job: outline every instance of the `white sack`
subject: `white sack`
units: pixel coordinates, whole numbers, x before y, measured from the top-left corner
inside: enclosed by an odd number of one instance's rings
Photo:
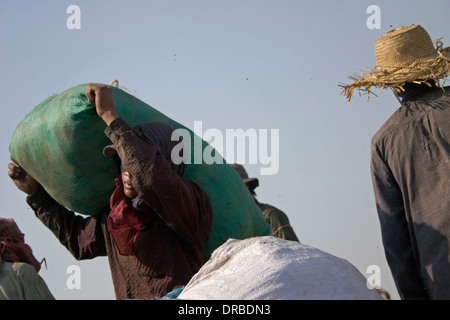
[[[357,299],[384,300],[375,289],[369,289],[366,284],[366,278],[348,261],[317,249],[297,242],[284,240],[276,237],[266,236],[241,240],[231,239],[215,250],[211,257],[185,287],[177,299],[198,300],[331,300]]]

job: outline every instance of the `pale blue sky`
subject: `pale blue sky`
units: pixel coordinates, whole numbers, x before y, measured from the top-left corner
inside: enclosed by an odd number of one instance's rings
[[[399,26],[421,24],[433,39],[443,37],[444,45],[449,45],[448,15],[450,4],[449,0],[416,1],[386,1],[327,0],[317,1],[283,0],[204,0],[102,1],[98,0],[52,1],[0,1],[0,94],[2,101],[0,156],[5,172],[0,177],[0,216],[15,218],[38,259],[47,258],[48,269],[43,268],[40,273],[57,299],[115,299],[106,258],[80,262],[75,260],[47,229],[34,216],[25,201],[25,195],[14,186],[7,175],[9,141],[16,126],[32,108],[49,96],[82,83],[93,82],[109,83],[118,78],[120,86],[173,119],[191,128],[196,120],[202,121],[203,129],[280,129],[280,169],[275,176],[259,176],[260,165],[246,165],[249,175],[260,178],[260,186],[256,191],[260,201],[274,204],[287,213],[301,241],[348,260],[365,275],[369,265],[379,265],[381,269],[381,285],[396,299],[397,293],[384,257],[369,171],[371,137],[399,105],[392,93],[387,90],[370,99],[356,95],[351,104],[341,95],[338,85],[360,69],[369,69],[375,66],[374,41],[385,33]],[[68,30],[66,8],[74,3],[81,8],[81,30]],[[381,8],[381,29],[369,30],[366,25],[367,7],[374,4]],[[81,272],[81,290],[68,290],[66,269],[71,265],[79,265]]]

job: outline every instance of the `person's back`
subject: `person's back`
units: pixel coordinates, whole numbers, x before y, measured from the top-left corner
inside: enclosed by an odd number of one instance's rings
[[[26,263],[18,262],[13,262],[2,260],[0,267],[0,300],[53,300],[55,299],[44,281],[32,266]]]
[[[445,47],[439,39],[434,41],[422,26],[413,24],[392,29],[375,41],[376,67],[359,75],[350,76],[353,82],[344,86],[342,93],[351,101],[354,90],[367,93],[369,97],[373,87],[380,89],[391,89],[399,101],[401,105],[372,138],[371,149],[371,175],[385,254],[401,299],[450,299],[450,260],[449,251],[450,229],[450,199],[448,195],[450,191],[450,89],[443,86],[450,73],[450,47]]]
[[[402,106],[392,115],[374,136],[372,140],[372,170],[374,178],[374,189],[379,211],[380,222],[384,230],[383,239],[392,272],[401,287],[408,287],[410,292],[421,295],[422,288],[413,288],[419,283],[423,284],[429,298],[450,298],[450,259],[448,239],[450,239],[450,182],[450,88],[433,88],[421,86],[412,86],[404,95]],[[402,228],[403,220],[398,219],[398,214],[405,215],[408,228]],[[403,252],[402,260],[389,254],[389,252]]]

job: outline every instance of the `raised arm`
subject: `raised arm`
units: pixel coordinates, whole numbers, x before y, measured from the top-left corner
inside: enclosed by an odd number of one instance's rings
[[[200,234],[200,230],[207,230],[208,237],[212,224],[212,210],[209,195],[199,186],[193,182],[185,179],[172,169],[169,161],[159,154],[156,147],[139,136],[120,115],[116,112],[112,92],[110,86],[93,84],[88,86],[87,97],[90,102],[95,102],[97,114],[101,117],[108,126],[104,132],[114,144],[122,163],[133,177],[133,186],[138,194],[161,218],[169,227],[186,240],[192,240]]]
[[[77,260],[88,259],[106,255],[106,250],[100,221],[96,218],[92,217],[85,218],[69,210],[55,201],[44,189],[38,182],[13,160],[8,165],[9,170],[8,174],[18,189],[27,194],[27,202],[33,210],[41,222],[49,228],[58,239],[71,253]]]

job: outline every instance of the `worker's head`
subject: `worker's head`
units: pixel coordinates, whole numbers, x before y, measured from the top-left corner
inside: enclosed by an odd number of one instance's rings
[[[121,179],[125,196],[129,197],[127,198],[133,199],[137,197],[138,195],[136,191],[133,186],[132,179],[133,178],[131,174],[125,169],[123,165],[121,165]]]
[[[40,263],[36,259],[33,254],[31,247],[25,243],[24,234],[20,230],[13,219],[0,218],[0,266],[2,259],[7,261],[27,263],[33,266],[38,273],[40,269]]]
[[[350,102],[355,89],[370,94],[372,86],[379,89],[385,89],[390,88],[398,95],[402,93],[406,84],[439,84],[439,79],[446,79],[450,74],[450,47],[444,47],[442,42],[438,39],[433,42],[426,30],[419,25],[413,25],[409,26],[401,27],[391,30],[375,41],[375,47],[376,67],[370,71],[366,71],[360,76],[355,75],[350,77],[355,82],[343,86],[342,94],[346,96]]]
[[[240,177],[247,187],[252,194],[255,195],[255,193],[254,189],[258,187],[259,186],[259,182],[257,178],[249,178],[249,177],[245,169],[242,165],[238,164],[231,164],[230,166],[238,173]]]
[[[158,154],[168,161],[171,167],[178,175],[183,176],[185,169],[185,161],[181,161],[181,163],[175,163],[172,159],[172,150],[183,141],[179,141],[179,136],[177,136],[172,139],[173,135],[177,135],[174,128],[169,125],[169,124],[158,121],[151,121],[139,125],[133,128],[136,132],[138,136],[148,143],[156,147]],[[123,185],[125,195],[132,199],[139,196],[133,186],[133,177],[127,168],[125,168],[117,153],[115,145],[108,145],[103,152],[105,156],[114,156],[115,159],[118,166],[120,178]],[[179,148],[180,152],[183,153],[183,148]],[[178,155],[183,158],[184,155]]]

